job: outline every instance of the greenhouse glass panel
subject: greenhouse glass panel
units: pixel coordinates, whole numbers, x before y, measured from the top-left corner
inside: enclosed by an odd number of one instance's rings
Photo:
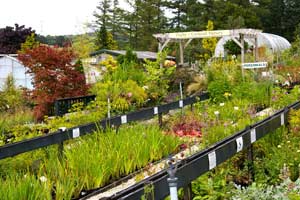
[[[5,78],[10,74],[12,73],[12,69],[11,66],[4,65],[0,65],[0,78]]]

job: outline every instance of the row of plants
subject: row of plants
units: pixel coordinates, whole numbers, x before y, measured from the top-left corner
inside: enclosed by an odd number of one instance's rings
[[[2,199],[65,199],[78,198],[82,192],[103,186],[109,183],[133,172],[145,166],[149,163],[160,159],[172,153],[177,151],[181,143],[179,139],[172,135],[162,134],[157,126],[134,125],[120,128],[117,134],[114,129],[106,132],[99,132],[69,142],[64,145],[64,156],[60,161],[57,152],[57,147],[53,146],[27,153],[0,161],[1,186],[0,193]]]

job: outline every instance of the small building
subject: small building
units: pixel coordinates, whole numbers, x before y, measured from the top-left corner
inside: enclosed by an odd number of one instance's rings
[[[87,83],[92,84],[90,83],[94,83],[98,80],[101,80],[102,76],[102,70],[103,69],[99,68],[99,63],[104,60],[109,56],[113,56],[115,59],[120,55],[125,55],[127,51],[123,50],[111,50],[103,49],[98,51],[97,51],[90,54],[91,57],[82,60],[84,67],[85,74]],[[155,61],[157,58],[157,54],[156,52],[144,51],[131,51],[137,55],[137,59],[143,62],[146,58],[148,60]],[[166,60],[170,60],[175,61],[175,57],[169,56],[167,56]]]
[[[8,54],[10,55],[4,54],[0,54],[0,89],[3,87],[8,77],[8,76],[12,76],[14,80],[17,87],[23,87],[29,89],[33,89],[32,81],[32,77],[31,75],[26,73],[27,70],[25,66],[17,59],[17,55],[15,54]]]

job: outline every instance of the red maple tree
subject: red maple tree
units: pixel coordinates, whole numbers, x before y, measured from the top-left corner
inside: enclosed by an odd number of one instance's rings
[[[34,108],[34,113],[36,120],[41,121],[44,116],[49,114],[55,100],[59,98],[71,97],[85,95],[87,94],[88,87],[85,81],[84,73],[78,70],[80,67],[73,63],[75,56],[74,52],[70,48],[64,47],[52,47],[44,45],[41,45],[32,49],[28,49],[23,53],[19,54],[18,58],[28,69],[27,73],[33,74],[33,83],[34,87],[33,94],[33,99],[36,105]]]

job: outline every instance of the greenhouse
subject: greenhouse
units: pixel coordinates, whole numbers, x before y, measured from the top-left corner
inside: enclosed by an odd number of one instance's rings
[[[265,46],[266,47],[271,50],[273,54],[277,54],[277,55],[284,50],[290,48],[291,44],[284,38],[280,36],[274,34],[266,33],[258,33],[257,36],[257,42],[258,48]],[[215,49],[215,54],[214,52],[215,57],[224,57],[225,53],[224,48],[224,44],[225,46],[226,42],[232,39],[232,36],[223,36],[218,42]],[[254,40],[251,38],[245,37],[245,41],[251,46],[255,46],[255,40]]]
[[[287,49],[291,46],[289,42],[284,38],[280,36],[268,33],[264,33],[260,30],[254,29],[234,29],[230,30],[221,30],[205,31],[183,32],[156,34],[152,35],[158,40],[158,51],[162,51],[168,44],[168,43],[175,42],[179,43],[179,50],[180,54],[179,63],[182,64],[184,63],[184,51],[193,39],[214,38],[221,38],[218,42],[216,46],[214,56],[217,57],[225,57],[224,46],[228,40],[233,40],[241,49],[241,62],[243,63],[245,58],[244,54],[247,49],[246,43],[253,49],[253,52],[256,58],[258,54],[258,49],[261,47],[266,47],[272,51],[272,53],[278,56],[281,51]]]
[[[31,81],[32,77],[28,74],[26,74],[26,68],[21,64],[19,60],[16,59],[16,55],[0,55],[0,86],[2,87],[4,84],[8,76],[10,75],[14,78],[15,82],[15,85],[18,86],[24,87],[29,89],[33,89],[33,87]]]

